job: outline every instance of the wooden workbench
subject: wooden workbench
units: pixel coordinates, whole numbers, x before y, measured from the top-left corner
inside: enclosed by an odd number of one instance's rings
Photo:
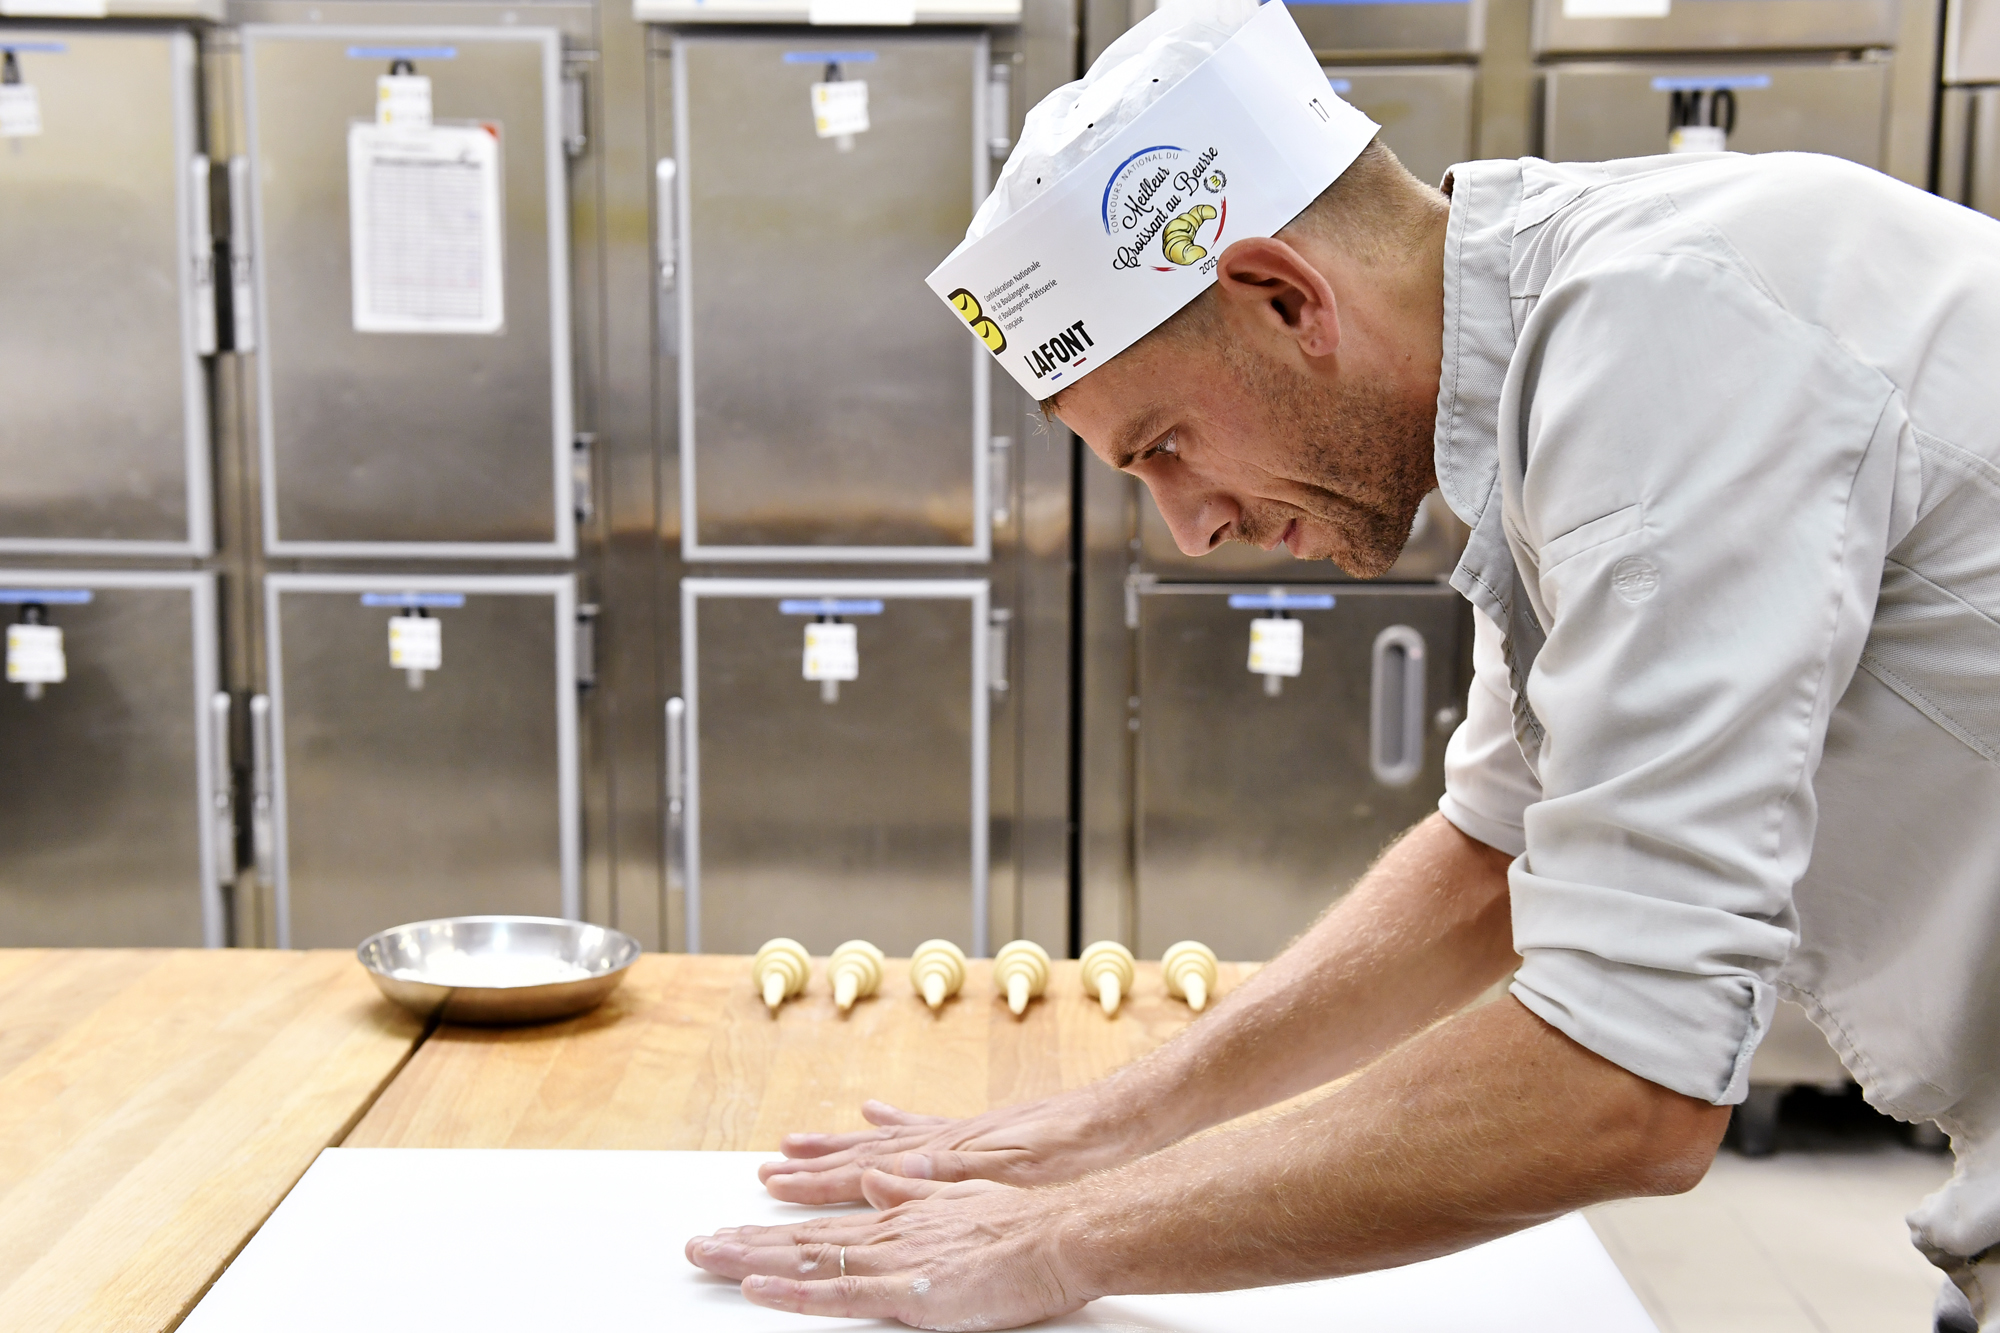
[[[818,961],[806,995],[783,1006],[774,1020],[753,990],[747,958],[646,954],[603,1008],[575,1020],[536,1028],[495,1030],[443,1027],[427,1041],[345,1141],[349,1147],[474,1147],[771,1150],[787,1130],[864,1128],[858,1106],[870,1096],[916,1110],[958,1117],[1085,1083],[1162,1043],[1193,1017],[1184,1003],[1167,998],[1157,964],[1140,963],[1135,990],[1114,1020],[1083,993],[1076,962],[1056,963],[1047,992],[1017,1021],[994,991],[988,962],[972,962],[963,992],[934,1016],[911,991],[905,959],[888,961],[880,992],[842,1017],[834,1007]],[[1251,966],[1223,964],[1219,989],[1226,994]]]
[[[445,1027],[424,1038],[423,1025],[382,999],[350,952],[0,950],[0,1329],[8,1333],[164,1333],[176,1326],[325,1146],[773,1149],[786,1130],[860,1128],[859,1104],[871,1095],[914,1109],[959,1116],[1083,1083],[1152,1048],[1190,1021],[1186,1005],[1166,998],[1157,965],[1141,964],[1135,993],[1114,1020],[1083,995],[1075,963],[1057,963],[1048,993],[1016,1021],[993,991],[988,963],[973,962],[964,991],[935,1016],[910,992],[905,961],[888,962],[881,993],[838,1015],[817,962],[808,994],[771,1017],[751,989],[746,958],[646,955],[600,1010],[557,1025],[497,1030]],[[1224,964],[1219,990],[1226,992],[1250,969]]]
[[[420,1040],[423,1025],[384,1001],[349,952],[0,950],[0,1328],[12,1333],[149,1333],[174,1327],[325,1146],[339,1143]]]

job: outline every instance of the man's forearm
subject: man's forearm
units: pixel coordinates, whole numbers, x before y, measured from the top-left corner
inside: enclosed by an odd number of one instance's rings
[[[1217,1005],[1213,1012],[1152,1055],[1112,1075],[1107,1087],[1111,1104],[1145,1120],[1147,1138],[1160,1145],[1337,1079],[1467,1003],[1514,967],[1504,854],[1470,838],[1435,814],[1394,845],[1348,895],[1296,942]]]
[[[1186,1140],[1146,1159],[1053,1189],[1048,1211],[1063,1218],[1064,1235],[1054,1243],[1083,1300],[1109,1294],[1226,1289],[1378,1269],[1447,1253],[1600,1200],[1689,1189],[1707,1169],[1729,1112],[1658,1087],[1592,1054],[1509,999],[1442,1024],[1317,1099]]]

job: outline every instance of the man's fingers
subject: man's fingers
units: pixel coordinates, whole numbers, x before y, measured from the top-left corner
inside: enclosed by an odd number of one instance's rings
[[[864,1167],[858,1162],[849,1160],[825,1169],[774,1172],[764,1176],[765,1188],[773,1198],[789,1203],[819,1205],[862,1201],[861,1178]]]
[[[911,1178],[869,1168],[861,1174],[861,1188],[864,1199],[877,1210],[886,1210],[899,1204],[925,1198],[948,1187],[948,1182]]]
[[[813,1315],[897,1319],[915,1298],[911,1291],[912,1283],[906,1278],[848,1276],[824,1281],[803,1281],[759,1274],[742,1280],[742,1294],[754,1304],[784,1311]]]

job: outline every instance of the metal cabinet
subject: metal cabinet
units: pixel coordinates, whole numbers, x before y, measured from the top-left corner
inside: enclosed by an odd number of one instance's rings
[[[1155,957],[1177,939],[1200,938],[1226,958],[1270,958],[1345,891],[1389,841],[1433,810],[1441,793],[1443,745],[1462,714],[1466,621],[1462,599],[1448,588],[1294,584],[1278,589],[1248,585],[1159,583],[1138,587],[1135,831],[1136,948]],[[1263,616],[1301,621],[1302,655],[1297,676],[1271,678],[1245,669],[1252,621]]]
[[[1891,62],[1887,59],[1791,60],[1748,61],[1594,62],[1551,67],[1544,76],[1544,156],[1554,161],[1595,161],[1664,153],[1676,124],[1713,125],[1724,130],[1729,150],[1747,152],[1793,150],[1826,153],[1880,169],[1883,164],[1889,108]]]
[[[683,557],[688,560],[978,562],[988,559],[989,358],[921,280],[959,242],[988,183],[984,34],[793,34],[679,34],[672,45],[673,154],[658,163],[659,258],[668,353],[677,359]],[[848,136],[818,137],[812,109],[813,84],[865,83],[868,129]]]
[[[1950,0],[1947,4],[1944,79],[1939,105],[1938,148],[1938,193],[1992,216],[2000,217],[2000,5],[1990,0]]]
[[[580,910],[577,733],[577,609],[571,576],[420,576],[271,574],[265,584],[269,700],[253,700],[257,794],[257,843],[275,887],[278,944],[288,947],[350,947],[372,932],[400,922],[446,915],[497,912],[576,917]],[[435,621],[438,647],[432,670],[392,664],[393,620]]]
[[[1483,44],[1485,0],[1286,0],[1292,16],[1314,51],[1365,53],[1384,56],[1449,55],[1477,56]]]
[[[1897,40],[1898,0],[1643,0],[1535,0],[1533,45],[1538,53],[1832,50],[1893,46]]]
[[[226,753],[227,701],[217,702],[216,598],[210,573],[0,570],[0,614],[9,621],[60,630],[61,680],[0,685],[0,748],[13,772],[0,811],[0,946],[220,946],[224,941],[224,907],[219,883],[235,866]]]
[[[18,122],[0,142],[0,477],[0,551],[201,556],[212,549],[208,423],[203,355],[214,350],[213,269],[207,234],[208,189],[196,118],[196,45],[184,30],[0,26],[0,58],[9,92],[35,103],[34,133]]]
[[[574,546],[568,215],[559,34],[535,27],[443,28],[249,25],[243,29],[243,98],[248,137],[260,349],[256,356],[265,549],[279,556],[567,557]],[[440,157],[441,136],[400,145],[401,158],[357,146],[355,127],[375,120],[379,77],[394,70],[428,79],[435,126],[474,135],[457,161]],[[361,288],[402,320],[364,317]],[[477,138],[497,140],[489,162]],[[366,281],[357,281],[356,255],[364,255]]]
[[[1345,66],[1325,68],[1332,90],[1381,125],[1381,139],[1411,172],[1428,183],[1439,183],[1447,169],[1474,156],[1472,141],[1477,72],[1470,66]]]
[[[988,789],[993,637],[984,580],[687,579],[681,583],[684,712],[671,746],[685,773],[685,823],[680,833],[689,951],[749,953],[774,933],[795,936],[817,954],[858,935],[900,954],[928,937],[946,936],[984,955],[992,937],[988,897]],[[808,626],[846,626],[858,660],[831,682],[805,679],[801,660]]]

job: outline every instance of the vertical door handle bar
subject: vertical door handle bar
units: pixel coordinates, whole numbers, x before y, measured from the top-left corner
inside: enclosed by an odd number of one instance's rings
[[[218,349],[217,311],[214,264],[214,246],[210,189],[210,160],[205,154],[197,154],[190,160],[190,252],[189,256],[191,297],[194,304],[196,352],[203,356],[213,355]]]
[[[656,164],[656,241],[659,284],[662,294],[673,293],[677,280],[678,230],[677,209],[677,164],[673,158],[661,158]]]
[[[1386,627],[1375,639],[1372,652],[1370,724],[1370,766],[1376,780],[1386,786],[1405,786],[1417,777],[1423,765],[1426,679],[1426,647],[1422,634],[1405,624]]]
[[[236,824],[231,747],[232,697],[227,691],[217,691],[210,698],[211,746],[211,814],[215,853],[215,875],[218,885],[226,890],[234,885],[238,866],[236,855]]]
[[[250,711],[253,751],[251,825],[253,858],[256,880],[260,888],[271,888],[275,883],[275,838],[273,798],[274,760],[271,723],[271,704],[268,695],[259,694],[250,698]]]
[[[1012,612],[1007,608],[994,608],[990,611],[988,640],[989,652],[989,687],[994,696],[1004,696],[1009,690],[1008,668],[1010,659],[1009,634]]]
[[[994,436],[989,439],[989,471],[991,525],[996,531],[1005,528],[1010,521],[1013,477],[1013,439],[1008,436]]]
[[[665,783],[666,793],[663,833],[663,853],[668,891],[685,887],[683,860],[686,783],[685,746],[686,706],[683,698],[673,697],[665,703]]]
[[[253,351],[256,346],[256,323],[252,285],[252,252],[249,210],[250,159],[241,155],[230,158],[228,166],[229,241],[231,296],[231,347],[238,352]]]

